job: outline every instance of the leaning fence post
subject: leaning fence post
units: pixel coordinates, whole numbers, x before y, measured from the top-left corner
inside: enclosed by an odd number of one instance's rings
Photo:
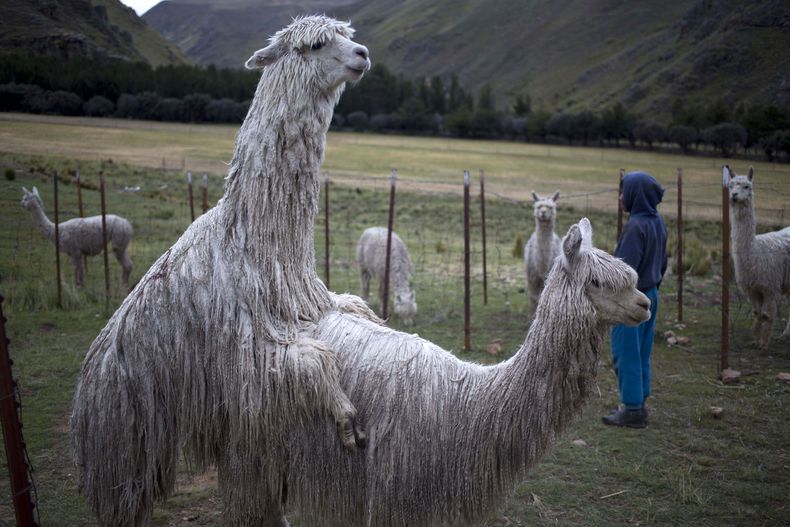
[[[677,273],[678,295],[678,322],[683,322],[683,281],[684,277],[683,258],[684,243],[683,242],[683,223],[682,200],[682,168],[677,168],[677,189],[678,193],[677,214]]]
[[[330,288],[330,221],[329,198],[329,186],[330,184],[328,171],[324,171],[324,186],[325,220],[325,275],[327,288]]]
[[[464,228],[464,348],[467,352],[471,350],[470,307],[470,247],[469,202],[469,170],[464,170],[464,216],[463,220]]]
[[[107,240],[106,212],[105,189],[103,174],[100,170],[99,175],[99,182],[101,206],[101,216],[103,248],[104,271],[105,283],[105,309],[109,309],[109,297],[110,293],[109,276],[109,270]]]
[[[191,171],[187,171],[188,195],[188,199],[190,211],[191,222],[194,222],[195,218],[194,210],[193,195],[193,188],[192,175]]]
[[[15,510],[16,524],[21,527],[29,527],[38,525],[34,518],[34,510],[35,506],[31,494],[32,484],[29,476],[30,470],[26,460],[24,440],[22,434],[18,411],[20,404],[16,395],[16,383],[13,378],[11,369],[12,363],[8,349],[9,341],[6,336],[5,325],[6,320],[2,310],[3,298],[0,294],[0,420],[2,426],[7,464],[10,480],[10,489]]]
[[[618,197],[617,222],[617,226],[616,241],[619,241],[622,230],[623,224],[623,204],[622,200],[623,188],[623,181],[625,173],[624,169],[621,168],[619,174]]]
[[[58,172],[54,170],[53,177],[54,203],[54,218],[56,269],[57,295],[57,304],[59,308],[62,307],[62,291],[61,276],[59,234],[59,218],[58,195]]]
[[[390,265],[391,247],[392,229],[394,218],[395,192],[396,188],[397,173],[397,169],[392,169],[390,181],[391,183],[389,207],[388,225],[386,251],[384,282],[382,304],[382,318],[386,320],[388,317],[388,303],[390,280]]]
[[[730,233],[729,202],[729,165],[723,166],[722,187],[722,308],[721,331],[721,371],[728,369],[729,333],[729,271],[730,265],[729,258],[730,254],[729,237]]]
[[[487,266],[486,243],[486,231],[485,208],[484,177],[484,172],[481,168],[480,173],[480,196],[481,218],[482,255],[483,285],[483,291],[484,305],[487,305],[488,296],[487,295]]]
[[[208,200],[208,174],[204,172],[202,182],[202,210],[204,215],[209,209]]]

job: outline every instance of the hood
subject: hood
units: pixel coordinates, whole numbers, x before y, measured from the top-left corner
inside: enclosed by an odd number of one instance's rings
[[[631,214],[653,215],[657,214],[656,207],[662,200],[665,189],[650,175],[644,172],[631,172],[626,175],[623,180],[623,203],[625,211]]]

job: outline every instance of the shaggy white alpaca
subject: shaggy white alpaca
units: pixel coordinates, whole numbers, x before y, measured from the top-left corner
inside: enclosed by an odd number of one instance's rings
[[[58,224],[60,251],[68,255],[74,267],[76,284],[80,286],[84,284],[84,270],[83,256],[91,256],[99,254],[104,249],[104,241],[102,231],[102,217],[100,215],[84,218],[74,218]],[[132,269],[132,263],[127,251],[133,235],[132,225],[127,219],[109,213],[105,218],[107,233],[107,240],[112,246],[113,253],[123,269],[122,279],[127,285]],[[30,212],[34,223],[47,240],[55,245],[55,224],[46,216],[38,190],[34,186],[32,192],[23,187],[24,194],[20,204]]]
[[[479,524],[492,513],[558,437],[594,391],[598,355],[609,326],[615,323],[637,324],[649,318],[649,299],[636,289],[637,275],[626,263],[592,247],[589,222],[585,219],[570,229],[563,242],[563,254],[551,269],[526,341],[511,359],[491,367],[468,363],[416,335],[404,334],[346,314],[330,313],[305,335],[326,343],[339,354],[342,385],[356,407],[369,435],[367,450],[352,452],[340,449],[328,436],[333,424],[315,420],[295,431],[285,457],[261,459],[262,466],[279,465],[283,478],[273,487],[259,485],[257,491],[265,494],[271,507],[265,525],[287,525],[282,515],[286,508],[298,510],[303,525],[318,526],[435,527]]]
[[[391,242],[390,269],[390,293],[394,300],[394,313],[402,318],[406,325],[411,325],[417,310],[417,305],[415,299],[415,293],[410,284],[411,276],[411,260],[409,252],[402,240],[396,233],[392,231]],[[381,303],[384,298],[384,280],[386,260],[387,228],[382,227],[372,227],[365,230],[359,239],[356,248],[356,259],[360,269],[362,290],[362,298],[367,302],[369,295],[371,277],[375,277],[379,284],[378,293]]]
[[[535,223],[535,229],[525,245],[524,250],[524,257],[529,299],[528,318],[532,319],[542,291],[544,287],[544,282],[556,258],[561,253],[561,245],[559,237],[555,234],[556,214],[556,202],[560,194],[558,190],[552,197],[542,198],[532,191]]]
[[[773,323],[782,297],[790,295],[790,227],[777,231],[756,235],[756,221],[754,212],[753,171],[751,166],[747,176],[737,176],[733,170],[729,169],[730,178],[729,185],[732,250],[735,272],[736,282],[743,293],[747,295],[752,305],[754,318],[752,330],[755,343],[763,349],[770,343]],[[790,336],[790,319],[782,335],[783,339]]]
[[[331,295],[316,275],[312,232],[319,191],[318,169],[323,159],[326,133],[335,106],[346,82],[360,79],[370,65],[367,48],[352,41],[350,24],[319,16],[299,18],[271,38],[269,46],[254,53],[246,66],[264,69],[249,111],[239,132],[222,200],[193,223],[177,242],[156,261],[109,321],[88,350],[75,395],[71,423],[72,443],[82,489],[102,526],[149,525],[154,500],[166,498],[174,488],[177,460],[182,453],[197,470],[216,463],[226,509],[225,523],[232,525],[258,525],[271,504],[258,487],[276,488],[285,495],[282,485],[294,431],[321,417],[333,421],[345,447],[364,446],[364,436],[355,424],[356,411],[338,383],[337,357],[325,344],[306,335],[326,313],[339,308],[374,318],[359,299]]]

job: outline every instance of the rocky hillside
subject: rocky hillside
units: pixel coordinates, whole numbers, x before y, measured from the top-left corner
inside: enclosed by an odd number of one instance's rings
[[[784,0],[642,0],[634,3],[617,0],[499,0],[493,3],[480,0],[319,0],[291,1],[230,0],[222,3],[205,0],[164,0],[143,17],[197,63],[240,66],[251,52],[265,44],[266,37],[287,23],[293,15],[321,12],[350,20],[358,30],[358,40],[369,46],[374,61],[381,61],[396,72],[412,77],[457,74],[464,85],[474,90],[490,82],[502,107],[520,93],[530,93],[534,106],[552,110],[597,110],[619,101],[642,113],[666,113],[675,99],[703,102],[722,97],[727,103],[754,102],[790,105],[790,5]]]
[[[0,4],[0,53],[19,53],[33,55],[52,55],[64,58],[70,58],[79,56],[120,58],[128,60],[146,62],[154,66],[169,64],[183,64],[190,61],[179,49],[168,42],[133,11],[116,0],[3,0]]]

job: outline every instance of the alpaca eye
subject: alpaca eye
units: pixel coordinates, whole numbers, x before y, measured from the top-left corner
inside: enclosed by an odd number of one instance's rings
[[[599,281],[596,279],[592,279],[589,284],[596,288],[600,288],[601,287]]]
[[[311,47],[312,50],[318,50],[322,48],[323,47],[323,43],[319,41],[320,42],[315,42]]]

